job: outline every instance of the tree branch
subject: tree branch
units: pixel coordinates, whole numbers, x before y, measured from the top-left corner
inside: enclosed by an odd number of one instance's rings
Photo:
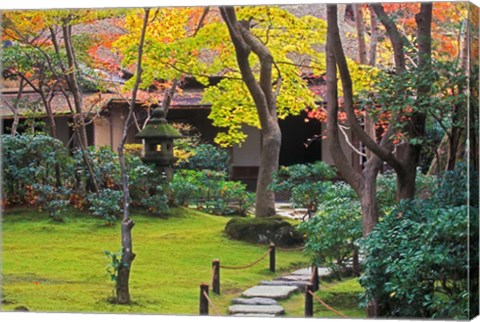
[[[338,123],[338,92],[336,75],[337,73],[336,61],[333,47],[335,46],[334,38],[335,26],[338,30],[337,21],[337,6],[329,4],[327,7],[327,22],[328,26],[327,33],[326,59],[327,73],[327,110],[328,114],[327,121],[327,135],[330,139],[329,144],[329,150],[338,169],[344,178],[352,187],[359,196],[361,196],[364,179],[361,174],[356,171],[349,163],[342,149],[339,138]]]

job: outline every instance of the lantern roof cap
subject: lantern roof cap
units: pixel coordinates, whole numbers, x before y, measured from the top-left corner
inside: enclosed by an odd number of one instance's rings
[[[182,137],[181,133],[169,124],[165,118],[165,112],[163,108],[157,106],[152,113],[152,117],[147,124],[144,129],[135,135],[136,138],[143,139],[176,139]]]

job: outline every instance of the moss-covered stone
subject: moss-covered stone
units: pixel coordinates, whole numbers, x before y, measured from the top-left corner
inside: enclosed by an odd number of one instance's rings
[[[243,218],[235,217],[228,222],[225,228],[225,233],[231,238],[235,240],[239,240],[257,244],[267,244],[272,242],[276,245],[284,247],[287,246],[295,246],[304,243],[303,237],[291,224],[281,217],[277,216],[273,217],[263,218]]]
[[[134,137],[143,139],[148,138],[159,138],[157,139],[171,138],[173,139],[183,137],[177,130],[167,123],[162,124],[158,123],[156,124],[149,124],[140,132]]]

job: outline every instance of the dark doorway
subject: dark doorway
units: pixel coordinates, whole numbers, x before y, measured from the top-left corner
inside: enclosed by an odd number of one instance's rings
[[[321,134],[321,124],[315,120],[310,120],[310,122],[305,122],[306,117],[306,113],[302,112],[299,116],[289,116],[284,120],[280,120],[279,123],[282,133],[282,145],[280,155],[280,165],[288,166],[293,164],[304,163],[310,163],[321,160],[321,140],[315,140],[306,147],[307,140],[312,138],[316,135]]]

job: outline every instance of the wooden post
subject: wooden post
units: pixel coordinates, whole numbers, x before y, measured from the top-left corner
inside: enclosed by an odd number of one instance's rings
[[[209,315],[209,307],[208,300],[204,293],[208,294],[209,285],[204,283],[200,284],[200,295],[199,314],[202,315]]]
[[[305,297],[305,301],[304,316],[307,317],[313,317],[313,298],[311,293],[309,292],[313,292],[313,288],[312,285],[308,285],[306,289]]]
[[[212,272],[213,270],[212,277],[212,292],[216,293],[216,294],[220,295],[220,263],[219,259],[214,259],[212,262]]]
[[[270,243],[270,270],[271,272],[275,272],[275,245],[274,243]]]
[[[312,271],[311,279],[312,289],[313,292],[317,291],[319,288],[319,281],[318,268],[316,265],[312,265],[311,267]]]

